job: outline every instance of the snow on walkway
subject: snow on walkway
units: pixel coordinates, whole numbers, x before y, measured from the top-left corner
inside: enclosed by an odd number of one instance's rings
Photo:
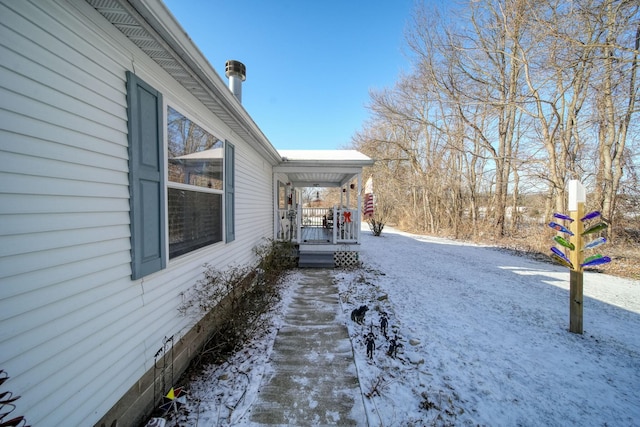
[[[330,270],[306,270],[292,291],[293,295],[285,314],[283,325],[277,334],[270,359],[270,368],[262,381],[258,398],[251,409],[251,421],[260,425],[292,425],[305,426],[320,425],[365,426],[366,422],[361,394],[353,360],[353,354],[344,320],[340,314],[336,287],[332,282],[332,276]]]

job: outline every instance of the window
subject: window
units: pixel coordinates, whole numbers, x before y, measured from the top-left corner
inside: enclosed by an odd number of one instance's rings
[[[167,112],[168,206],[168,224],[169,258],[175,257],[222,240],[222,231],[224,183],[223,169],[224,151],[224,143],[195,123],[171,107],[167,107]]]
[[[235,192],[234,183],[235,153],[233,144],[223,142],[173,108],[164,108],[162,94],[131,72],[127,72],[127,104],[129,151],[130,224],[131,230],[131,278],[137,279],[165,268],[168,259],[223,240],[223,227],[227,243],[235,239],[234,220]],[[167,151],[163,149],[165,131],[167,136]],[[163,126],[165,115],[167,126]]]

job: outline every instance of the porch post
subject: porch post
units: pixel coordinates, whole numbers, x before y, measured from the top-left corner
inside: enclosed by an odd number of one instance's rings
[[[297,210],[296,229],[297,227],[296,243],[301,243],[302,241],[302,213],[303,215],[302,207],[302,203],[297,203]]]
[[[357,174],[357,212],[356,219],[357,217],[356,232],[356,241],[360,244],[361,220],[361,205],[362,199],[361,195],[362,185],[362,176],[361,172]]]
[[[278,173],[274,172],[272,181],[273,183],[273,202],[272,200],[273,206],[273,236],[275,240],[280,240],[279,231],[279,203],[278,198],[279,194],[277,174]]]
[[[333,216],[332,235],[332,244],[336,244],[337,242],[337,231],[339,222],[339,218],[337,212],[337,210],[335,206],[332,207],[333,212]]]

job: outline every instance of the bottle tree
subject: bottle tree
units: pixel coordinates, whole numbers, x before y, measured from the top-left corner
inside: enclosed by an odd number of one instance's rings
[[[569,215],[562,213],[555,213],[554,218],[562,222],[550,222],[549,226],[559,233],[552,239],[558,246],[551,247],[551,256],[554,260],[570,269],[570,290],[569,295],[570,317],[569,329],[571,333],[583,334],[583,271],[585,267],[591,267],[607,263],[611,261],[609,257],[598,254],[591,255],[585,258],[585,251],[590,251],[607,242],[606,238],[601,236],[593,239],[590,237],[605,230],[608,226],[606,222],[601,220],[601,214],[597,211],[584,214],[586,198],[584,186],[577,180],[571,180],[569,184],[568,199]]]

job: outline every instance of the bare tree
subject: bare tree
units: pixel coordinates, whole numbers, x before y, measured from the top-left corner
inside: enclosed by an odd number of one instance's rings
[[[514,150],[517,135],[516,130],[521,114],[518,105],[521,101],[522,69],[519,52],[521,39],[525,34],[527,6],[523,0],[473,2],[468,6],[469,26],[465,28],[446,27],[434,34],[428,21],[418,20],[409,44],[421,59],[437,55],[446,64],[437,71],[429,71],[437,85],[451,103],[451,111],[469,127],[472,140],[488,153],[494,166],[495,183],[491,211],[497,236],[502,236],[505,231],[505,216],[510,178],[513,166]],[[433,43],[426,41],[435,37],[439,42],[435,47],[439,52],[425,52],[425,47],[432,47]],[[426,12],[422,11],[417,16],[426,16]]]
[[[613,217],[623,187],[627,205],[633,205],[636,196],[632,183],[637,181],[637,144],[632,138],[640,129],[634,122],[639,92],[637,81],[640,38],[640,14],[637,0],[474,0],[463,5],[452,20],[423,5],[415,8],[413,25],[407,35],[412,71],[402,76],[392,88],[371,92],[371,119],[353,141],[355,146],[378,160],[373,170],[375,180],[386,184],[376,192],[389,205],[391,218],[405,228],[459,236],[473,231],[474,236],[488,229],[495,237],[518,233],[523,192],[534,190],[546,194],[546,207],[536,210],[536,220],[566,208],[566,184],[569,179],[580,179],[596,192],[597,206],[609,217]],[[526,199],[539,204],[540,195],[525,194]]]
[[[598,29],[591,24],[580,11],[560,2],[537,2],[529,24],[535,43],[520,49],[521,61],[525,71],[525,80],[528,90],[528,102],[524,111],[531,117],[535,131],[533,136],[540,140],[546,156],[536,156],[538,161],[536,176],[548,183],[548,203],[545,210],[547,218],[553,209],[562,213],[566,207],[566,184],[569,179],[580,179],[584,172],[585,143],[580,136],[582,113],[589,98],[589,85],[592,80],[595,51],[594,44],[599,36]]]
[[[637,80],[638,74],[638,57],[640,53],[640,7],[637,2],[608,0],[603,2],[599,7],[590,11],[593,20],[601,23],[605,42],[600,46],[602,61],[601,83],[595,87],[599,95],[596,105],[597,113],[599,170],[597,174],[596,187],[597,202],[606,218],[614,218],[619,191],[624,172],[625,156],[629,154],[625,149],[632,121],[632,117],[638,113],[636,102],[639,96]]]

